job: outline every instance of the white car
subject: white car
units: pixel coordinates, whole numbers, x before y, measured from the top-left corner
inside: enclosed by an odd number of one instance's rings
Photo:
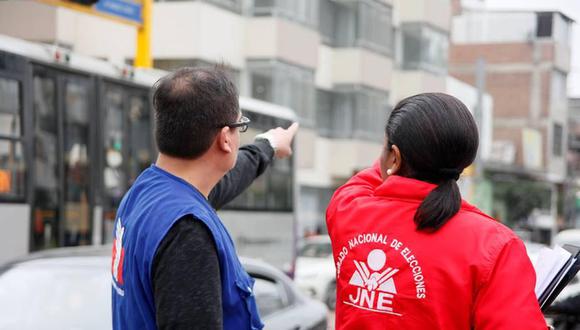
[[[64,329],[91,330],[112,329],[110,256],[111,246],[97,247],[63,248],[35,253],[15,262],[0,266],[0,329],[30,330],[35,329],[57,330]],[[325,330],[327,326],[327,309],[325,305],[306,296],[299,291],[288,277],[274,267],[259,260],[242,258],[242,263],[247,272],[256,280],[254,287],[258,308],[266,329],[281,330]]]
[[[558,245],[562,245],[567,244],[578,246],[580,247],[580,229],[567,229],[569,230],[564,230],[559,232],[554,238],[554,243]]]
[[[336,271],[333,259],[331,243],[329,236],[314,236],[305,239],[302,243],[296,262],[294,279],[297,286],[302,290],[311,296],[327,304],[330,309],[334,309],[336,301]]]

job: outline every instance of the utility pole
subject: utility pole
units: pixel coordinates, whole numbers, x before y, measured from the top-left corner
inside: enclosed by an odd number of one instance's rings
[[[484,58],[480,57],[476,63],[476,70],[475,74],[477,94],[477,102],[474,111],[474,118],[476,122],[478,129],[479,139],[480,143],[482,142],[483,124],[484,99],[486,80],[486,63]],[[480,147],[476,157],[475,164],[475,173],[476,182],[480,182],[483,177],[483,161],[481,155],[482,152],[481,143]]]

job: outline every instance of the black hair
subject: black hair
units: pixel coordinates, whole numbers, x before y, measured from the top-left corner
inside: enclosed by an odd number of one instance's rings
[[[464,169],[472,163],[476,157],[479,141],[478,129],[474,119],[467,107],[455,97],[441,93],[425,93],[405,98],[396,105],[389,118],[385,129],[389,148],[395,145],[399,148],[402,160],[398,175],[429,182],[438,186],[423,200],[414,216],[414,220],[419,231],[435,231],[440,228],[459,211],[461,204],[461,195],[456,181]]]
[[[212,68],[200,68],[184,67],[160,79],[154,86],[153,99],[153,105],[155,113],[155,138],[157,146],[160,152],[177,158],[192,159],[198,158],[206,152],[213,142],[220,128],[236,121],[239,114],[238,92],[236,86],[229,78],[223,66],[217,66]]]

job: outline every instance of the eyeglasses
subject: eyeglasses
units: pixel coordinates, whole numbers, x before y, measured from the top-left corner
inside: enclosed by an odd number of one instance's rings
[[[234,128],[239,127],[239,131],[242,132],[242,133],[247,131],[250,121],[251,123],[250,119],[244,116],[242,116],[238,122],[230,124],[226,124],[221,127],[226,126],[232,128]]]

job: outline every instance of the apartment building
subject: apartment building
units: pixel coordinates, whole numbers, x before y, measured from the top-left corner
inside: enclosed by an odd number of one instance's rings
[[[566,170],[567,113],[566,77],[570,69],[570,27],[573,22],[570,18],[559,12],[507,11],[489,11],[478,6],[458,8],[455,1],[453,24],[453,37],[449,60],[450,64],[449,74],[472,85],[476,80],[476,64],[480,59],[485,62],[485,89],[494,99],[493,138],[491,157],[485,164],[485,173],[490,182],[489,198],[493,198],[493,214],[509,225],[530,230],[534,238],[548,243],[551,233],[557,229],[558,205],[561,201]],[[527,217],[531,207],[535,208],[533,216]]]
[[[289,107],[299,114],[301,129],[297,139],[296,170],[298,215],[302,231],[325,230],[324,211],[333,191],[355,172],[370,165],[379,155],[383,137],[383,126],[391,107],[403,97],[426,91],[449,92],[459,97],[472,108],[478,104],[475,88],[448,76],[448,57],[451,23],[451,1],[445,0],[158,0],[153,6],[152,55],[155,68],[170,70],[186,65],[227,64],[242,95]],[[0,1],[0,33],[35,41],[57,44],[75,51],[122,64],[131,63],[135,50],[136,31],[133,27],[34,1]],[[488,95],[486,101],[489,115],[493,103]],[[484,135],[490,143],[492,138],[489,132]],[[33,26],[27,23],[32,19],[37,23]]]
[[[564,221],[563,225],[567,227],[576,228],[580,227],[580,98],[570,98],[568,101],[569,108],[568,121],[568,145],[567,160],[568,170],[567,168],[568,178],[566,184],[564,204]]]

